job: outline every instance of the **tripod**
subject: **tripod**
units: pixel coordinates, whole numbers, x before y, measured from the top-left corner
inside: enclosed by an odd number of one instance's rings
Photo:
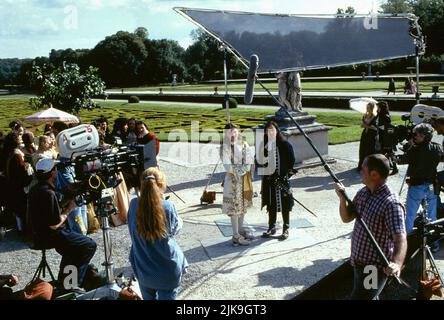
[[[117,285],[112,267],[113,266],[112,257],[112,244],[110,234],[109,216],[117,211],[112,204],[114,192],[113,188],[109,188],[102,190],[101,197],[98,201],[98,216],[100,219],[102,232],[103,236],[104,246],[105,260],[102,264],[105,268],[107,284],[99,288],[95,289],[77,297],[77,300],[96,300],[100,299],[111,300],[119,299],[119,294],[122,288]],[[136,286],[137,294],[141,295],[138,286]]]
[[[437,229],[437,223],[441,221],[430,222],[427,216],[427,203],[426,199],[423,199],[423,207],[416,220],[415,219],[416,227],[416,231],[420,240],[420,245],[418,249],[414,252],[410,258],[410,260],[414,258],[418,253],[421,254],[421,275],[419,281],[426,281],[430,280],[427,273],[430,271],[437,277],[442,288],[444,285],[444,283],[438,269],[434,258],[429,245],[428,244],[428,237],[432,236],[436,237]],[[417,295],[418,299],[423,299],[424,293],[422,290],[421,282],[420,282],[418,291]],[[430,265],[430,269],[428,269],[427,264],[427,260]],[[442,238],[443,234],[439,232],[439,237]]]

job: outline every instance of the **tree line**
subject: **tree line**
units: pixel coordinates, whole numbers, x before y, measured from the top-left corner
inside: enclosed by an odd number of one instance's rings
[[[150,39],[147,28],[140,27],[133,32],[120,31],[102,40],[93,49],[77,49],[51,50],[49,57],[38,57],[34,59],[0,59],[0,86],[16,84],[30,88],[30,76],[33,65],[42,67],[47,65],[54,70],[62,66],[63,62],[77,64],[81,70],[87,70],[90,66],[97,67],[99,76],[105,81],[107,87],[121,87],[151,85],[155,85],[163,83],[171,83],[173,74],[177,75],[178,82],[194,83],[204,80],[214,80],[223,79],[223,63],[224,53],[220,48],[219,43],[203,31],[197,30],[192,32],[193,43],[186,49],[182,48],[177,41],[165,39],[158,40]],[[386,0],[381,6],[381,13],[412,13],[420,18],[419,22],[426,37],[427,44],[426,55],[421,62],[421,72],[442,72],[442,61],[444,57],[444,0]],[[406,71],[406,67],[414,66],[413,58],[373,63],[373,71],[383,74]],[[313,70],[304,72],[304,76],[358,75],[368,70],[366,65],[339,67],[329,70]],[[243,78],[246,76],[247,71],[232,54],[228,54],[229,79]],[[345,10],[338,8],[338,13],[354,14],[354,9],[350,7]]]
[[[201,31],[193,31],[194,43],[186,49],[182,48],[177,41],[164,39],[158,40],[149,39],[149,35],[147,29],[142,27],[137,29],[132,33],[124,31],[120,31],[102,40],[92,49],[77,49],[51,50],[49,57],[38,57],[34,59],[0,59],[0,85],[7,85],[16,84],[33,88],[29,81],[32,67],[36,66],[55,69],[59,68],[64,64],[77,64],[81,70],[86,70],[91,66],[98,68],[98,74],[105,82],[107,87],[119,87],[149,85],[154,85],[162,83],[171,83],[173,74],[177,75],[177,81],[191,83],[206,80],[223,78],[223,60],[224,54],[216,40]],[[229,56],[227,63],[231,78],[245,76],[247,71],[237,60],[234,56]]]

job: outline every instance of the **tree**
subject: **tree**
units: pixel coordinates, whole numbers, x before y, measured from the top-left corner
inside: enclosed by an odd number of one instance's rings
[[[192,36],[195,42],[186,49],[184,60],[186,65],[190,67],[195,64],[199,65],[203,72],[205,80],[214,79],[223,79],[223,68],[224,54],[223,50],[220,50],[220,43],[208,34],[200,30],[193,30]],[[227,68],[232,71],[237,75],[242,74],[246,72],[246,68],[242,66],[236,57],[227,51]]]
[[[21,84],[20,79],[20,71],[23,65],[30,62],[30,59],[18,59],[0,59],[0,85]]]
[[[419,17],[419,24],[421,25],[423,34],[426,36],[427,47],[426,51],[427,55],[439,55],[444,53],[444,0],[412,0],[408,2],[413,9],[414,14]]]
[[[137,84],[141,76],[142,67],[148,56],[143,40],[138,36],[132,33],[120,31],[115,34],[106,38],[95,46],[90,55],[90,62],[95,66],[99,68],[99,73],[108,86],[130,85]]]
[[[382,11],[382,13],[390,14],[401,13],[410,13],[413,11],[409,0],[388,0],[380,6]]]
[[[134,34],[138,37],[143,40],[148,39],[149,35],[147,28],[143,27],[138,27],[134,32]]]
[[[148,52],[148,57],[143,67],[144,75],[142,79],[149,83],[160,83],[171,82],[172,78],[172,74],[176,74],[179,79],[183,79],[186,69],[184,62],[183,63],[184,50],[177,41],[164,39],[158,40],[147,40],[144,42]]]
[[[356,12],[354,8],[355,7],[348,6],[345,10],[341,8],[339,8],[337,9],[337,13],[335,14],[342,15],[346,15],[351,16],[355,14],[356,14]]]
[[[63,65],[63,63],[74,63],[78,65],[83,69],[89,66],[86,61],[90,50],[88,49],[78,49],[74,50],[70,48],[62,50],[51,50],[49,57],[50,63],[55,67],[59,67]]]
[[[188,74],[187,81],[191,82],[192,83],[201,81],[203,78],[203,72],[202,70],[198,64],[193,64],[188,70]]]
[[[426,36],[427,42],[427,49],[426,51],[427,55],[439,55],[444,53],[444,31],[443,27],[444,23],[444,1],[440,0],[388,0],[381,5],[382,13],[414,13],[419,19],[419,24],[421,25],[423,34]]]
[[[19,83],[31,89],[38,90],[41,88],[41,82],[36,81],[31,79],[32,72],[33,66],[45,67],[45,68],[50,69],[52,69],[47,71],[49,72],[53,70],[52,66],[49,61],[49,57],[37,57],[34,59],[26,62],[21,66],[19,76]]]
[[[104,83],[97,74],[97,68],[90,67],[82,74],[78,65],[74,64],[64,64],[52,71],[47,72],[51,68],[47,65],[42,67],[34,65],[32,69],[31,79],[35,82],[40,83],[40,88],[37,98],[30,98],[30,104],[33,108],[38,109],[45,107],[50,106],[60,109],[69,113],[78,114],[81,109],[92,109],[96,107],[93,97],[103,94],[105,87]]]

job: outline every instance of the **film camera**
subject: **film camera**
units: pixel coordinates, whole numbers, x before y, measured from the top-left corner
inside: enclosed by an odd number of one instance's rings
[[[384,139],[385,149],[389,150],[396,150],[397,143],[401,143],[405,140],[410,140],[413,136],[413,129],[416,125],[424,122],[427,123],[433,124],[434,119],[444,116],[444,111],[437,107],[421,104],[417,104],[412,108],[411,112],[405,114],[400,118],[404,121],[404,125],[400,125],[396,126],[392,125],[388,125],[385,131],[384,135]]]
[[[71,166],[74,168],[76,183],[69,186],[64,194],[65,199],[75,199],[77,205],[87,204],[91,202],[102,203],[108,203],[112,202],[113,190],[122,181],[118,174],[123,171],[130,172],[137,178],[144,169],[149,166],[157,165],[155,154],[155,144],[126,146],[128,145],[117,145],[109,149],[98,148],[99,140],[97,129],[91,125],[81,125],[76,127],[62,131],[57,137],[57,141],[60,151],[61,156],[66,159],[59,166]]]
[[[398,144],[411,139],[413,135],[413,129],[415,126],[411,119],[411,113],[406,113],[400,118],[404,121],[404,125],[395,125],[389,124],[384,128],[383,139],[384,142],[383,147],[383,151],[387,153],[393,152],[397,150],[397,146]]]

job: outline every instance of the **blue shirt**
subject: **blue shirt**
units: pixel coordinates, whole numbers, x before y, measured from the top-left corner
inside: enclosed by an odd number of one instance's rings
[[[151,242],[141,237],[138,233],[136,223],[138,198],[136,198],[131,201],[128,213],[128,226],[132,242],[131,250],[129,259],[133,270],[137,279],[143,287],[160,290],[172,290],[179,286],[183,272],[188,265],[187,261],[182,251],[174,238],[182,226],[174,205],[167,201],[162,200],[162,204],[165,212],[167,225],[167,237],[163,239]]]

